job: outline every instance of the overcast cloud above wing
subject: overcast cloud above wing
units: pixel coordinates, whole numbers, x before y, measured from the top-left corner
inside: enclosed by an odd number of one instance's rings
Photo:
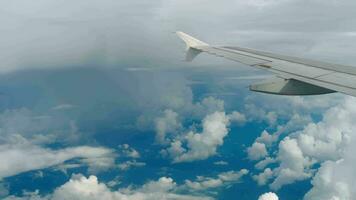
[[[1,2],[1,20],[3,33],[0,40],[3,45],[0,49],[2,63],[1,72],[11,71],[15,69],[67,67],[88,65],[113,66],[126,64],[133,66],[139,64],[144,67],[159,67],[168,63],[178,65],[174,61],[180,53],[174,46],[180,45],[170,33],[179,29],[198,36],[216,44],[238,44],[247,46],[284,52],[316,58],[326,58],[344,63],[352,63],[351,50],[356,48],[351,41],[355,38],[355,21],[353,17],[355,3],[351,1],[333,1],[273,0],[269,1],[261,0],[238,1],[228,0],[213,2],[204,0],[194,1],[132,1],[128,2],[107,0],[101,1],[94,0],[86,1],[38,1],[30,3],[15,0]],[[155,61],[161,64],[152,65]]]

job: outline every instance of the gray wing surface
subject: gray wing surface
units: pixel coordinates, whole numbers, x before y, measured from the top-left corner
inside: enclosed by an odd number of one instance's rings
[[[177,35],[187,44],[187,60],[190,61],[194,59],[199,53],[204,52],[238,62],[247,65],[269,71],[275,74],[276,78],[250,86],[250,89],[254,91],[268,93],[284,95],[313,95],[330,93],[335,92],[339,92],[353,96],[356,96],[356,67],[346,66],[315,61],[270,53],[246,48],[225,46],[212,46],[182,32],[177,32]]]

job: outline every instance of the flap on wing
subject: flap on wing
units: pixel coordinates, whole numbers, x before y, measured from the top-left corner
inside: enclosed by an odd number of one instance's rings
[[[265,81],[261,83],[254,84],[250,86],[250,90],[253,91],[265,93],[284,95],[314,95],[331,93],[335,92],[335,91],[324,88],[303,82],[297,80],[291,79],[285,79],[277,77],[273,78]]]

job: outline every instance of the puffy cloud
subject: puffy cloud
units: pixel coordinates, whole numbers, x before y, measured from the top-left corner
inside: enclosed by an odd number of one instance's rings
[[[325,109],[338,105],[346,97],[339,94],[333,94],[329,95],[319,96],[319,98],[309,97],[303,97],[295,96],[297,97],[281,96],[267,95],[263,96],[263,101],[260,100],[261,96],[254,93],[247,96],[244,101],[244,113],[249,121],[259,121],[268,123],[270,129],[277,126],[277,131],[271,135],[278,135],[278,137],[282,134],[288,133],[292,132],[297,131],[302,128],[309,123],[313,121],[309,114],[313,113],[318,115],[325,112]],[[277,114],[279,123],[270,123],[270,120],[268,120],[267,116],[269,112],[273,112]],[[287,121],[287,123],[283,125],[278,124],[283,121]],[[276,140],[279,139],[275,136]]]
[[[296,113],[291,116],[291,117],[285,125],[280,125],[278,126],[276,131],[272,134],[268,133],[265,129],[261,134],[261,136],[256,139],[256,142],[263,143],[267,145],[267,146],[271,146],[280,139],[281,135],[296,131],[300,129],[305,126],[312,121],[310,116],[308,115],[303,115]]]
[[[244,114],[243,114],[239,112],[235,111],[230,114],[229,115],[230,121],[233,123],[237,123],[238,125],[242,125],[246,123],[247,120]]]
[[[299,146],[303,149],[303,153],[320,161],[329,160],[337,160],[342,155],[344,148],[348,143],[356,127],[352,120],[356,115],[356,107],[353,105],[355,101],[351,98],[347,98],[343,103],[328,110],[323,117],[322,121],[318,123],[311,123],[307,126],[305,128],[297,137]]]
[[[260,143],[256,142],[253,145],[247,149],[248,157],[249,159],[254,161],[266,157],[268,154],[265,144]]]
[[[355,179],[354,173],[352,171],[354,165],[350,163],[349,164],[345,163],[345,160],[341,160],[336,162],[330,161],[325,162],[318,171],[318,172],[312,180],[313,188],[305,195],[304,199],[307,200],[325,200],[349,200],[353,199],[354,195],[356,195],[356,191],[354,188],[353,183]],[[355,159],[352,160],[355,161]]]
[[[203,116],[211,114],[215,112],[223,112],[224,110],[224,101],[213,97],[206,97],[208,98],[204,98],[201,102],[196,103],[193,108],[193,113],[199,117],[203,117]]]
[[[218,175],[219,178],[224,181],[228,182],[232,182],[239,181],[241,177],[248,174],[250,172],[246,169],[243,169],[237,172],[233,171],[231,171],[222,173]]]
[[[251,121],[261,121],[265,122],[269,124],[269,126],[273,126],[276,124],[277,120],[277,113],[274,111],[269,111],[259,107],[257,107],[257,105],[250,103],[246,103],[245,106],[245,110],[247,117],[248,120]]]
[[[271,134],[267,132],[269,131],[264,130],[261,134],[256,140],[256,142],[258,142],[266,144],[267,146],[271,146],[272,144],[278,140],[279,136],[278,134]]]
[[[121,170],[128,170],[134,167],[141,167],[146,166],[146,163],[142,162],[136,161],[137,158],[138,160],[141,156],[139,152],[128,144],[118,145],[119,150],[118,151],[119,156],[122,161],[121,163],[116,166]]]
[[[95,200],[99,199],[116,200],[154,200],[158,199],[167,200],[209,200],[213,198],[205,196],[199,196],[185,195],[176,193],[177,185],[172,178],[166,177],[162,177],[156,181],[151,181],[138,188],[134,189],[131,187],[126,188],[122,188],[117,191],[112,191],[108,188],[106,184],[99,182],[96,176],[90,176],[87,178],[81,175],[73,175],[71,179],[66,183],[55,190],[52,194],[42,197],[36,193],[24,195],[24,197],[11,196],[4,199],[9,200],[25,200],[23,199],[32,200],[74,200],[72,199],[81,200]]]
[[[169,146],[161,151],[161,155],[171,157],[174,162],[188,162],[205,159],[216,154],[217,148],[223,144],[223,140],[228,133],[228,127],[233,121],[241,126],[246,120],[244,115],[236,111],[229,114],[226,114],[224,110],[224,101],[213,97],[206,97],[200,102],[192,103],[188,103],[185,108],[190,108],[183,112],[180,111],[183,117],[182,121],[186,120],[190,122],[192,120],[204,118],[201,125],[202,129],[201,133],[196,131],[196,125],[194,121],[189,131],[183,131],[182,123],[178,119],[178,113],[171,110],[165,110],[163,117],[156,118],[156,132],[157,130],[156,140],[163,145],[170,141]],[[176,132],[176,134],[167,137],[167,132]],[[190,117],[188,119],[184,119],[185,115]],[[180,128],[181,133],[177,133],[177,132]]]
[[[324,193],[318,191],[330,191],[330,199],[333,193],[332,190],[327,189],[338,185],[339,189],[350,187],[347,181],[330,182],[326,181],[329,174],[334,173],[331,166],[338,166],[343,162],[338,160],[346,158],[350,148],[350,144],[356,129],[355,125],[352,120],[356,115],[356,110],[355,103],[353,98],[346,98],[340,104],[330,108],[323,114],[321,122],[311,122],[304,126],[303,130],[293,129],[297,131],[291,133],[279,143],[279,146],[276,160],[279,164],[278,168],[273,169],[273,174],[276,178],[270,185],[271,188],[276,190],[280,188],[284,185],[294,183],[295,181],[302,180],[312,177],[314,173],[313,167],[326,162],[335,164],[326,164],[322,166],[313,181],[314,187],[309,193],[307,197],[317,198],[318,194]],[[266,166],[263,160],[256,168],[262,169]],[[268,164],[272,160],[266,160]],[[320,196],[325,197],[326,193]],[[337,193],[333,196],[339,196]],[[350,196],[353,193],[349,192]]]
[[[165,110],[164,112],[164,116],[160,117],[159,117],[155,120],[156,138],[156,142],[163,144],[167,143],[166,137],[167,133],[174,133],[180,129],[182,125],[178,119],[178,113],[175,112],[171,110]]]
[[[303,156],[303,152],[299,147],[297,141],[288,137],[281,141],[279,145],[278,159],[280,162],[280,166],[276,169],[275,169],[277,176],[271,185],[270,185],[272,189],[278,190],[282,186],[286,184],[290,184],[298,180],[303,180],[307,178],[310,178],[312,174],[304,170],[311,164],[309,160]]]
[[[279,200],[279,198],[275,193],[269,192],[270,193],[266,193],[262,195],[257,199],[259,200]]]
[[[146,163],[142,162],[138,162],[135,160],[131,161],[127,161],[123,163],[120,163],[118,166],[119,169],[123,170],[127,170],[133,167],[141,167],[146,166]]]
[[[266,185],[268,181],[272,178],[273,178],[273,172],[270,168],[266,168],[263,172],[257,175],[254,175],[253,178],[258,184],[259,185],[261,186]]]
[[[255,164],[255,168],[259,170],[262,170],[263,169],[268,165],[276,162],[276,160],[270,157],[268,157]]]
[[[120,155],[125,157],[137,159],[138,158],[140,158],[140,153],[138,151],[131,147],[130,146],[129,144],[122,144],[124,145],[119,145],[119,147]]]
[[[318,200],[325,199],[330,199],[350,200],[354,198],[356,194],[356,190],[354,186],[355,174],[353,173],[356,162],[354,154],[355,150],[356,126],[353,119],[356,117],[356,113],[355,98],[347,98],[343,103],[338,106],[331,108],[325,115],[324,120],[316,125],[316,128],[308,128],[306,132],[316,139],[313,143],[313,148],[306,148],[306,153],[307,153],[319,160],[327,159],[323,164],[312,181],[313,186],[311,190],[306,194],[305,199],[314,199]],[[328,146],[334,152],[331,152],[323,146]],[[326,133],[324,135],[320,133]]]
[[[228,130],[229,120],[225,113],[221,112],[216,112],[209,115],[204,118],[202,123],[203,129],[201,133],[197,133],[193,131],[188,132],[186,136],[181,140],[172,142],[171,147],[166,150],[174,160],[174,162],[188,162],[196,160],[202,160],[216,154],[217,148],[224,143],[223,142],[224,137],[228,134]],[[187,142],[187,148],[182,147],[182,142]]]

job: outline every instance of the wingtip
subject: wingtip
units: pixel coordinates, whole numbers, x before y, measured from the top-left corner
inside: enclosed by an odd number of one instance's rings
[[[185,33],[181,31],[176,31],[176,33],[178,36],[180,38],[186,43],[187,47],[204,46],[208,45],[208,44],[197,39],[192,36]]]

